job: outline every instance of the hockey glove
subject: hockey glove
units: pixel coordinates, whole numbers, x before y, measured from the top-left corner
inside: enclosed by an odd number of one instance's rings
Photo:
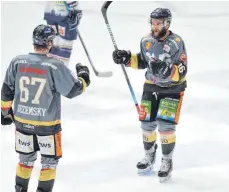
[[[152,63],[151,61],[149,66],[153,74],[153,75],[157,76],[162,79],[165,79],[170,76],[171,72],[171,69],[168,63],[167,63],[163,61],[157,60],[153,62]]]
[[[5,116],[1,113],[1,125],[8,125],[12,124],[12,123],[14,120],[14,116],[12,108],[10,108],[9,113],[9,114]]]
[[[77,76],[85,80],[85,81],[88,87],[90,84],[90,76],[89,78],[90,73],[88,68],[87,66],[83,66],[81,63],[77,63],[79,64],[76,64],[75,69],[76,67]]]
[[[159,78],[164,79],[168,78],[171,74],[172,71],[170,65],[169,64],[165,62],[161,62],[161,63],[158,69],[158,74]]]
[[[78,27],[79,24],[82,17],[82,10],[69,10],[68,18],[67,21],[69,25],[70,29],[72,29]]]
[[[149,64],[149,68],[150,70],[153,74],[155,77],[158,73],[158,69],[161,62],[155,61],[154,62],[150,62]]]
[[[123,65],[128,66],[129,62],[130,64],[131,53],[130,51],[122,50],[114,50],[113,53],[113,59],[116,64],[125,64]]]

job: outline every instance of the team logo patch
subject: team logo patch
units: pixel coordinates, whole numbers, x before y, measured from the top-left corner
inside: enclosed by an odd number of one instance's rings
[[[180,57],[180,60],[184,62],[185,64],[187,61],[187,55],[184,53],[182,53]]]
[[[146,50],[149,50],[152,46],[152,42],[147,41],[145,46]]]
[[[59,26],[58,29],[58,31],[61,36],[65,36],[65,27],[63,27]]]
[[[163,48],[163,50],[165,50],[167,52],[171,51],[170,50],[170,46],[169,46],[165,44]]]
[[[178,36],[175,40],[176,42],[180,42],[181,40]]]

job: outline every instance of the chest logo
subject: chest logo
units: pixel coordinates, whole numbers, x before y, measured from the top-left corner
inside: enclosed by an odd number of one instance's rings
[[[165,44],[163,48],[163,50],[167,51],[165,52],[170,52],[170,46],[169,46]]]
[[[152,42],[148,41],[147,41],[145,45],[146,50],[148,51],[152,46]]]

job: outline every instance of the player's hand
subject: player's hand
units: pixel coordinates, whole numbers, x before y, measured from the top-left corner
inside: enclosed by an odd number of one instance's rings
[[[90,84],[90,75],[89,77],[90,73],[89,70],[87,66],[83,66],[81,63],[77,63],[75,67],[76,68],[77,76],[83,79],[84,79],[84,80],[86,83],[88,87]]]
[[[126,66],[130,63],[131,53],[130,51],[122,50],[114,50],[112,55],[113,57],[114,62],[117,64],[124,64]]]
[[[83,14],[82,15],[82,10],[69,10],[68,19],[67,18],[68,23],[72,29],[73,28],[78,27],[79,24]]]
[[[1,112],[1,125],[8,125],[12,124],[12,123],[14,120],[14,116],[12,108],[10,108],[9,113],[9,114],[4,116]]]
[[[161,61],[157,60],[153,61],[152,60],[149,64],[149,68],[151,72],[152,72],[154,76],[157,76],[158,74],[159,65],[161,64]]]
[[[162,62],[160,66],[159,65],[158,74],[159,78],[164,79],[168,78],[171,74],[172,70],[169,64],[165,62]]]
[[[171,68],[169,64],[163,61],[157,60],[153,62],[150,62],[150,68],[152,72],[155,76],[157,76],[162,79],[164,79],[168,78],[171,74]]]

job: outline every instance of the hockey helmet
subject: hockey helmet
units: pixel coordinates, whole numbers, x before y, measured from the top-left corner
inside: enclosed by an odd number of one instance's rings
[[[151,11],[150,18],[150,24],[152,23],[152,19],[164,19],[164,20],[169,27],[172,19],[172,15],[170,10],[166,8],[156,8],[152,13]]]
[[[55,37],[55,33],[54,29],[50,26],[42,24],[40,25],[39,25],[34,29],[33,34],[33,44],[36,45],[41,46],[46,48],[47,46],[48,48],[48,43],[54,39]]]

